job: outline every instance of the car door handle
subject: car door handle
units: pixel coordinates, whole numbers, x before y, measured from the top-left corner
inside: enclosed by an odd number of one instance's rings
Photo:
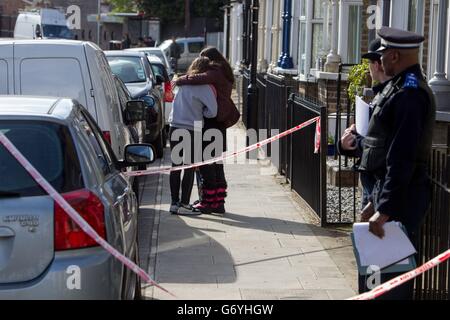
[[[13,230],[9,228],[5,227],[0,227],[0,238],[10,238],[15,236],[15,234]]]

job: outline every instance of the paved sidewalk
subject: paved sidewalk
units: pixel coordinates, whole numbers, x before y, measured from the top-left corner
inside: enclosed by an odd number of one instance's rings
[[[355,294],[356,276],[354,259],[347,233],[324,230],[311,223],[310,215],[302,204],[294,200],[291,191],[277,181],[270,167],[261,162],[257,164],[226,164],[225,170],[229,185],[229,193],[226,206],[228,214],[223,215],[204,215],[193,217],[173,216],[168,211],[170,203],[169,176],[165,175],[145,177],[145,188],[140,215],[140,233],[141,263],[159,283],[181,299],[345,299]],[[168,294],[149,286],[145,291],[145,297],[152,299],[173,299]],[[169,151],[166,149],[166,160],[155,165],[169,165]],[[243,130],[233,128],[243,135]],[[193,196],[195,201],[196,191],[194,187]]]

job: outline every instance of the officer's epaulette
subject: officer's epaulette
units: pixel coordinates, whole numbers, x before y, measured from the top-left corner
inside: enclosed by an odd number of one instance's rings
[[[410,88],[417,89],[419,86],[419,81],[417,77],[414,73],[408,73],[405,78],[404,84],[403,84],[402,88]]]

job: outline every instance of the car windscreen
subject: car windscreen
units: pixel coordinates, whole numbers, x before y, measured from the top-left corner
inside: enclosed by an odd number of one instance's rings
[[[107,58],[113,73],[117,75],[124,83],[133,83],[146,82],[147,80],[144,67],[142,63],[141,58],[137,57],[116,57],[108,56]]]
[[[74,37],[73,33],[72,32],[67,26],[59,25],[52,25],[46,24],[48,25],[43,24],[45,25],[42,25],[43,31],[43,36],[47,38],[54,38],[69,39],[73,39]]]
[[[66,127],[56,124],[37,121],[4,121],[0,120],[0,130],[57,191],[61,193],[82,189],[84,185],[80,165],[72,138],[69,131]],[[34,180],[10,153],[0,143],[0,198],[12,196],[36,196],[45,195],[46,193]]]

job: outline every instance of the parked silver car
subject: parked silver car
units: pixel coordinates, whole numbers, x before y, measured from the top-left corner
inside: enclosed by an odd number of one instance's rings
[[[138,208],[136,198],[129,181],[122,174],[122,168],[153,162],[153,148],[148,145],[128,145],[125,149],[125,160],[118,161],[89,112],[72,99],[4,96],[0,98],[0,129],[51,184],[91,225],[101,235],[115,248],[134,261],[138,261],[137,228],[137,218]],[[138,277],[88,237],[48,195],[36,183],[0,143],[0,238],[0,299],[131,299],[140,296],[140,282]]]

